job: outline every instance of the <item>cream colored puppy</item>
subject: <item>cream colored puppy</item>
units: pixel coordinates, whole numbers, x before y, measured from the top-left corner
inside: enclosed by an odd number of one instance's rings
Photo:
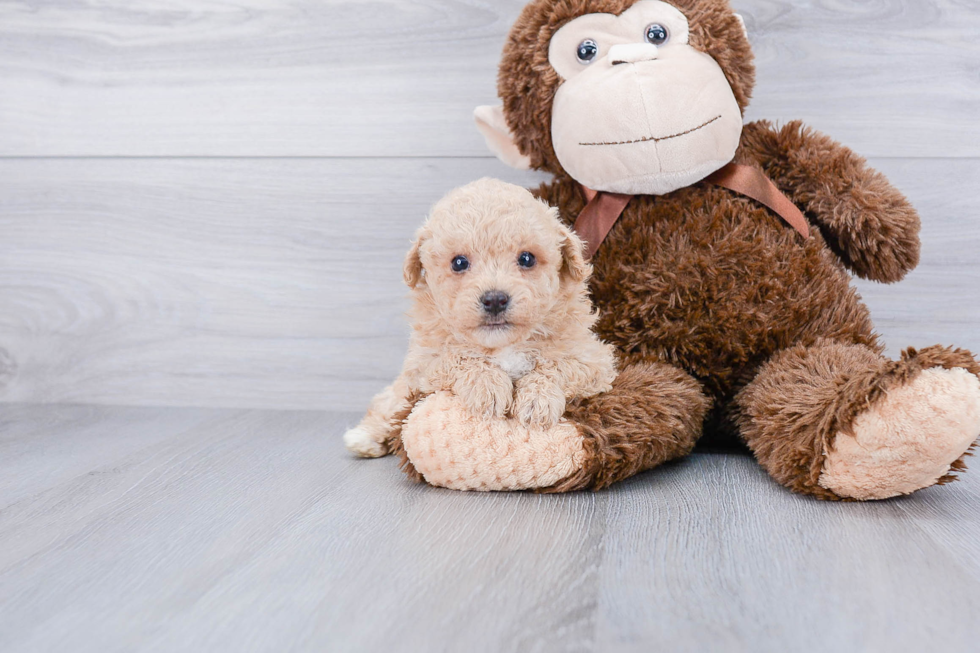
[[[557,210],[534,198],[526,189],[496,180],[484,179],[455,190],[435,205],[426,223],[419,230],[405,263],[404,278],[411,290],[413,304],[410,314],[413,329],[403,370],[394,383],[375,397],[361,423],[344,435],[347,448],[364,457],[386,455],[396,416],[408,410],[411,395],[450,390],[474,416],[490,419],[515,418],[525,425],[547,428],[561,420],[568,399],[593,396],[609,389],[616,375],[613,348],[599,341],[590,330],[596,319],[586,290],[591,268],[583,258],[583,243],[558,219]]]

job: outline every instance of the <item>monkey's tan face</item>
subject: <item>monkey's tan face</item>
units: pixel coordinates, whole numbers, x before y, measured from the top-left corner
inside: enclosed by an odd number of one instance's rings
[[[712,58],[688,45],[688,21],[679,10],[660,0],[641,0],[621,15],[591,14],[579,17],[562,27],[550,41],[549,62],[564,80],[555,97],[552,110],[552,142],[561,165],[574,179],[594,190],[632,194],[664,194],[697,182],[732,160],[741,136],[742,121],[739,107],[724,73]]]

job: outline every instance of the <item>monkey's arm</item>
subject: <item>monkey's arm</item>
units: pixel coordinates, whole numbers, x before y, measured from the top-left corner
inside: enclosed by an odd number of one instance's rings
[[[828,243],[848,268],[860,277],[886,283],[897,282],[918,264],[920,247],[919,234],[920,222],[918,214],[905,198],[882,174],[867,166],[865,160],[841,144],[794,121],[777,130],[767,121],[756,121],[745,126],[737,159],[741,161],[757,160],[772,181],[814,220]]]

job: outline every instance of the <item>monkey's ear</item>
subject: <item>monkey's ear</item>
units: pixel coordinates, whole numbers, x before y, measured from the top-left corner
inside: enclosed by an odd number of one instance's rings
[[[484,137],[491,152],[507,165],[520,170],[528,170],[531,164],[530,158],[522,154],[516,145],[512,134],[505,120],[502,106],[480,106],[474,111],[474,115],[478,129]]]
[[[572,231],[563,224],[561,228],[563,239],[561,246],[562,262],[560,273],[562,278],[577,283],[584,282],[590,275],[592,271],[591,265],[584,258],[585,247],[583,241]]]
[[[415,289],[424,278],[424,272],[421,259],[421,254],[420,250],[423,238],[421,234],[418,234],[414,241],[410,250],[406,256],[403,271],[403,277],[404,281],[410,288]]]
[[[738,20],[741,26],[747,40],[749,36],[747,29],[743,16],[737,13],[734,14]]]

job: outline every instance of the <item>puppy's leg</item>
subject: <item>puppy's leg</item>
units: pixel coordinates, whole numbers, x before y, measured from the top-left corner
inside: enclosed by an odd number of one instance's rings
[[[389,453],[389,439],[395,428],[393,421],[394,416],[408,408],[409,385],[401,375],[396,381],[374,397],[365,416],[357,426],[344,433],[344,442],[348,450],[362,457],[380,457]]]
[[[550,427],[557,423],[565,411],[566,393],[558,381],[560,376],[555,366],[550,364],[539,364],[536,368],[515,383],[515,394],[512,413],[521,423],[529,426]]]
[[[444,371],[447,384],[472,415],[488,419],[504,417],[512,405],[514,388],[512,380],[501,368],[482,358],[476,357],[463,357],[454,359]]]
[[[513,413],[523,424],[548,427],[555,424],[565,412],[566,399],[591,397],[611,389],[616,373],[613,349],[590,336],[587,340],[575,344],[570,352],[558,351],[551,353],[555,357],[545,362],[539,362],[533,371],[515,383],[516,391]]]
[[[610,391],[617,375],[615,351],[613,347],[604,343],[590,333],[580,340],[571,342],[559,360],[558,370],[559,374],[558,383],[565,389],[567,397],[586,398]]]

